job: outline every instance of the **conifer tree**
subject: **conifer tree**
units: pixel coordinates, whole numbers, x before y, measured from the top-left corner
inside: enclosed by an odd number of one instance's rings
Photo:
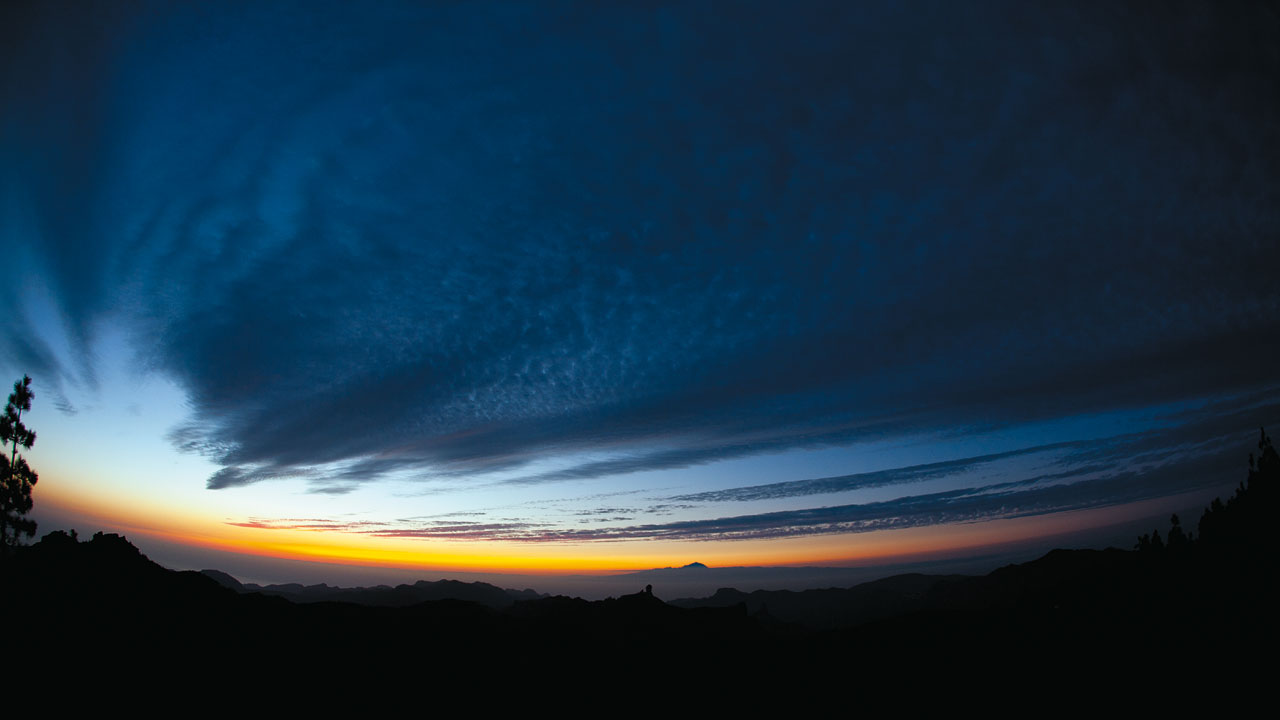
[[[30,449],[35,442],[36,434],[22,423],[22,413],[29,410],[34,394],[30,388],[31,379],[24,375],[23,379],[16,382],[0,420],[0,446],[6,451],[0,454],[0,552],[7,553],[10,546],[17,545],[23,536],[34,536],[37,523],[23,516],[32,509],[32,489],[38,478],[36,473],[18,453],[19,448]]]

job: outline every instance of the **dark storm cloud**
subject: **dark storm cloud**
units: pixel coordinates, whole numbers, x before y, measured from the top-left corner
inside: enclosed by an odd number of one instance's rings
[[[1278,163],[1277,18],[1270,5],[1190,4],[1148,12],[1124,7],[864,3],[654,6],[331,4],[126,8],[53,4],[7,8],[0,68],[3,194],[24,204],[2,242],[34,244],[27,270],[46,276],[78,338],[104,318],[125,318],[142,362],[177,379],[189,393],[194,419],[171,437],[221,464],[210,488],[301,476],[329,493],[400,472],[443,478],[519,469],[531,460],[591,450],[595,459],[565,469],[523,473],[521,481],[596,477],[927,429],[1001,424],[1247,390],[1271,381],[1280,328]],[[8,360],[58,366],[20,323],[3,326]]]

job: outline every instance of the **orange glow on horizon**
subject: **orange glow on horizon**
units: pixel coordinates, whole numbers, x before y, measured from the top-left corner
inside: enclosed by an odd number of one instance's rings
[[[569,543],[469,542],[381,538],[315,530],[246,528],[191,514],[153,513],[155,508],[114,502],[98,505],[81,495],[58,492],[54,484],[40,502],[113,528],[184,546],[270,558],[409,570],[538,574],[614,574],[700,562],[713,566],[856,566],[914,562],[972,553],[1008,544],[1109,525],[1134,517],[1135,513],[1158,514],[1185,501],[1186,497],[1163,498],[1130,505],[983,522],[847,534],[810,535],[785,539],[677,542],[652,540]]]

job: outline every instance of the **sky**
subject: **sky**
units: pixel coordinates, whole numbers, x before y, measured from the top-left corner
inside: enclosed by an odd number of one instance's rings
[[[1280,290],[1275,271],[1280,255],[1280,15],[1273,4],[857,3],[17,2],[0,9],[0,308],[0,373],[32,376],[36,521],[46,530],[117,531],[171,566],[251,568],[251,560],[315,563],[341,581],[368,567],[413,572],[601,573],[688,564],[851,566],[987,553],[1015,542],[1095,542],[1100,531],[1200,506],[1242,481],[1259,428],[1280,420]],[[255,565],[251,580],[286,581],[297,565]]]

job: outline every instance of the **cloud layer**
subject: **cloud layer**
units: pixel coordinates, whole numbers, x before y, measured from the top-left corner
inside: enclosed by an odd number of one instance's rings
[[[146,367],[177,379],[189,394],[193,420],[171,434],[175,445],[218,462],[211,489],[299,476],[332,493],[388,477],[465,478],[499,472],[510,483],[587,479],[942,429],[984,427],[1254,390],[1271,383],[1280,342],[1280,250],[1280,109],[1274,11],[1264,4],[1230,9],[1192,3],[1179,11],[1001,5],[820,3],[797,10],[775,3],[659,7],[381,4],[377,6],[265,3],[243,8],[13,6],[0,26],[0,185],[7,200],[3,245],[49,288],[84,356],[68,365],[22,320],[4,325],[7,361],[69,378],[92,367],[88,342],[97,323],[122,323]],[[876,527],[881,518],[969,517],[991,512],[1003,496],[997,491],[904,498],[869,515],[862,505],[742,521],[744,527]],[[729,491],[740,499],[791,497],[859,483],[902,483],[946,465]],[[1088,487],[1050,487],[1027,507],[1073,507],[1096,502]],[[737,525],[671,529],[673,533],[733,536]],[[5,284],[0,301],[21,309],[21,285]],[[478,532],[525,534],[531,528],[485,525]],[[533,461],[582,457],[549,469]]]
[[[1202,408],[1182,415],[1170,427],[1093,442],[1060,443],[1015,451],[836,477],[790,481],[671,496],[633,497],[633,506],[616,507],[616,497],[568,498],[543,504],[539,509],[507,507],[444,515],[373,521],[320,519],[252,518],[227,524],[269,530],[319,530],[391,538],[532,543],[571,543],[649,540],[686,541],[763,540],[826,534],[855,533],[1038,516],[1067,511],[1101,508],[1230,486],[1244,477],[1243,438],[1234,428],[1280,413],[1275,392],[1265,403],[1241,403],[1225,414],[1222,408]],[[784,499],[813,497],[820,504],[791,509],[727,514],[719,507],[762,507]],[[849,502],[860,490],[893,487],[892,499]],[[1036,454],[1046,461],[1033,471],[1013,472],[1004,464]],[[1017,480],[976,479],[967,473],[977,468],[989,468],[997,476],[1016,476]],[[663,515],[692,510],[695,519],[660,519]]]

